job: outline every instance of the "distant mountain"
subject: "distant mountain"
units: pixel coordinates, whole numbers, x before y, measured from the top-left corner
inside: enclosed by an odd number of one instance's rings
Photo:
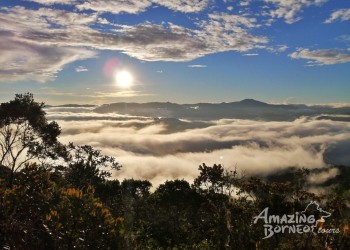
[[[302,116],[315,116],[326,117],[329,119],[339,120],[348,121],[350,113],[350,107],[344,108],[336,108],[321,106],[291,105],[278,105],[270,104],[252,99],[246,99],[236,102],[183,104],[179,104],[166,102],[132,103],[119,103],[105,104],[94,109],[95,112],[102,113],[115,113],[127,115],[154,117],[172,118],[198,120],[229,119],[244,119],[267,120],[293,120]]]
[[[64,104],[62,105],[45,105],[45,107],[65,107],[70,108],[70,107],[74,108],[85,107],[89,108],[87,107],[95,107],[98,105],[86,104]]]
[[[240,105],[244,107],[265,107],[270,106],[272,105],[263,102],[252,99],[244,99],[244,100],[237,102],[233,102],[230,104],[236,105]]]

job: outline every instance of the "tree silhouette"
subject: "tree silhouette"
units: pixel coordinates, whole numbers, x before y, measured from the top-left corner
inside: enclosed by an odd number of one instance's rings
[[[10,168],[9,184],[11,187],[13,180],[13,174],[26,163],[34,159],[45,160],[48,158],[57,158],[57,154],[61,147],[57,140],[57,138],[60,133],[60,128],[56,122],[47,122],[43,108],[45,104],[35,102],[32,94],[29,93],[25,94],[16,94],[15,99],[0,105],[0,165]]]

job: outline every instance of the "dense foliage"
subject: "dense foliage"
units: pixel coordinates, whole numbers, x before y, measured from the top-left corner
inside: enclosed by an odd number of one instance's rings
[[[169,180],[152,190],[152,185],[148,181],[131,179],[120,181],[110,179],[111,171],[116,171],[121,167],[113,158],[105,156],[90,146],[61,145],[57,139],[60,131],[56,123],[46,121],[42,105],[35,102],[32,95],[16,95],[15,100],[0,105],[0,158],[2,159],[0,167],[0,248],[5,249],[350,249],[349,224],[350,220],[349,211],[350,191],[347,185],[333,185],[329,190],[329,194],[321,196],[308,192],[306,180],[309,171],[304,169],[294,171],[286,181],[267,181],[257,178],[244,176],[236,171],[227,171],[221,165],[207,166],[203,163],[199,168],[199,174],[192,185],[184,180]],[[299,234],[277,233],[266,239],[262,221],[253,224],[253,220],[264,208],[269,207],[269,213],[277,215],[293,214],[304,209],[310,201],[316,201],[332,213],[323,228],[339,228],[339,233],[305,233]],[[18,156],[13,157],[15,151]]]

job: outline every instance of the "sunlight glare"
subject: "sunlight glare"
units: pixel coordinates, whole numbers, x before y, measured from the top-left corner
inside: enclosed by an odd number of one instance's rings
[[[121,71],[117,72],[116,77],[116,82],[119,87],[124,89],[127,88],[131,87],[131,86],[133,82],[133,77],[130,73],[130,72],[123,70],[125,71]]]

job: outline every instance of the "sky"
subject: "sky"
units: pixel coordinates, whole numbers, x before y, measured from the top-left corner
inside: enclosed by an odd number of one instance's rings
[[[212,102],[228,102],[251,98],[271,103],[304,103],[308,104],[335,103],[350,103],[350,0],[248,0],[244,1],[228,0],[120,0],[116,1],[104,0],[95,1],[69,0],[0,0],[0,101],[12,100],[15,93],[32,92],[38,100],[51,104],[82,103],[98,104],[116,102],[134,102],[167,101],[181,103]],[[121,71],[125,75],[119,80]]]

